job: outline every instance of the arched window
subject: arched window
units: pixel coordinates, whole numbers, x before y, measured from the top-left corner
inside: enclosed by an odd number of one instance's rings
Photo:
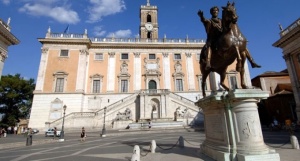
[[[148,89],[157,89],[157,86],[155,81],[154,80],[150,80],[148,85]]]
[[[150,22],[151,24],[151,15],[149,13],[147,16],[147,22]]]

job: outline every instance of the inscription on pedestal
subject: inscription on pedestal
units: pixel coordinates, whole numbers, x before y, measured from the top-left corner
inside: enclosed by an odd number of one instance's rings
[[[224,136],[223,133],[224,133],[222,125],[223,125],[222,120],[222,116],[219,114],[215,114],[211,115],[207,115],[205,116],[205,120],[206,136],[210,138],[211,139],[224,140]]]

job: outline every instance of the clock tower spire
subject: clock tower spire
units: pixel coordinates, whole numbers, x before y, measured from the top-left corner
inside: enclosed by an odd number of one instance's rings
[[[142,5],[140,9],[140,29],[139,34],[141,39],[158,39],[158,27],[157,14],[157,10],[158,12],[157,6],[154,6],[150,5],[150,0],[147,0],[147,5]]]

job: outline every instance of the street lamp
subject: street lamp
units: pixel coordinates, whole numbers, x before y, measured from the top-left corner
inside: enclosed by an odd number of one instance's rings
[[[59,141],[64,141],[64,125],[65,113],[67,106],[65,105],[64,104],[63,109],[64,110],[63,117],[62,128]]]
[[[104,117],[103,126],[102,133],[101,137],[106,137],[106,133],[105,124],[106,110],[106,107],[104,107]]]

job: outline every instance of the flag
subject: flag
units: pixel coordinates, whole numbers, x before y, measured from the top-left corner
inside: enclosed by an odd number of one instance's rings
[[[65,28],[64,33],[69,33],[69,24],[66,29]]]

